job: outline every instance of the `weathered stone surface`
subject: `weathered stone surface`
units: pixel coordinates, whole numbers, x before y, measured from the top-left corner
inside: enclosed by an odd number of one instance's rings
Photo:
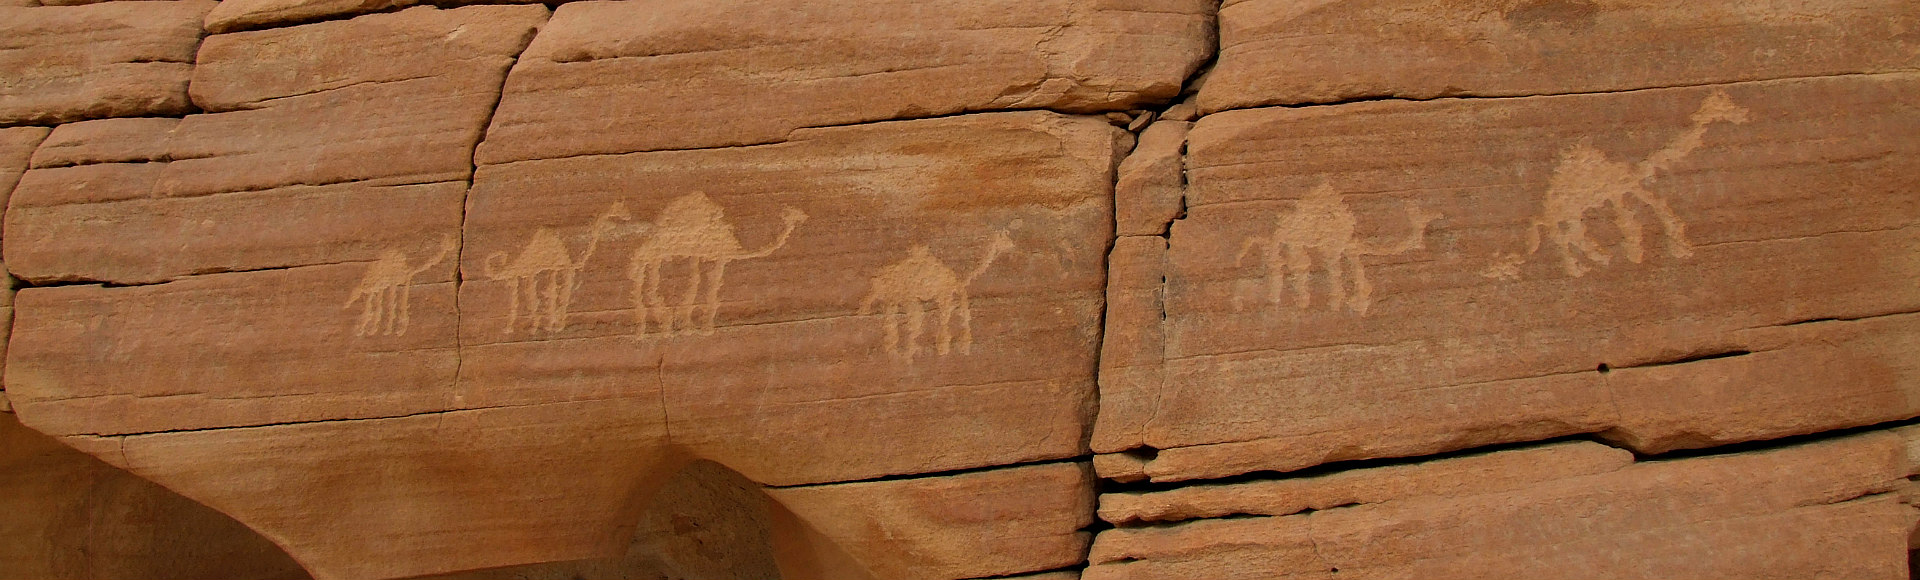
[[[1188,122],[1163,120],[1149,125],[1140,135],[1138,145],[1119,167],[1115,198],[1117,233],[1123,236],[1131,235],[1158,236],[1166,233],[1170,223],[1179,217],[1184,208],[1182,196],[1185,184],[1184,156],[1187,136],[1192,124]]]
[[[70,7],[0,7],[0,70],[0,125],[57,123],[103,117],[183,114],[188,111],[187,84],[201,36],[201,18],[216,2],[191,0],[174,2],[116,2]]]
[[[1103,412],[1094,450],[1162,449],[1146,469],[1157,481],[1214,477],[1259,470],[1290,470],[1328,461],[1416,454],[1617,428],[1650,451],[1783,436],[1873,423],[1920,413],[1911,357],[1895,354],[1912,342],[1913,316],[1765,330],[1812,319],[1852,319],[1920,310],[1920,205],[1915,96],[1920,76],[1896,74],[1781,81],[1581,96],[1416,103],[1378,102],[1323,108],[1232,111],[1202,118],[1190,134],[1188,218],[1175,222],[1167,244],[1164,384],[1150,394],[1103,391]],[[1766,402],[1713,408],[1695,401],[1727,401],[1757,393]],[[1777,373],[1797,352],[1821,362]],[[1756,355],[1687,363],[1742,351]]]
[[[1389,0],[1302,2],[1289,0],[1227,1],[1219,14],[1221,46],[1219,60],[1197,102],[1205,112],[1264,105],[1331,102],[1381,96],[1421,99],[1456,95],[1507,96],[1606,91],[1813,76],[1914,70],[1920,63],[1920,6],[1905,0],[1848,0],[1814,3],[1752,2],[1720,3],[1676,3],[1653,0],[1574,0],[1478,1],[1411,4]]]
[[[782,570],[790,577],[854,578],[953,579],[1006,575],[1071,566],[1083,560],[1091,534],[1081,530],[1092,522],[1092,472],[1084,462],[1006,468],[958,475],[886,481],[768,489],[768,493],[796,516],[796,521],[847,553],[859,567],[851,570]]]
[[[522,404],[618,396],[635,375],[663,383],[675,443],[768,485],[796,485],[1064,458],[1084,453],[1102,301],[1104,249],[1096,241],[1111,237],[1111,178],[1131,135],[1095,118],[1022,111],[796,132],[788,143],[755,147],[569,158],[481,167],[468,206],[461,306],[466,359],[461,380],[467,404]]]
[[[247,428],[203,430],[107,438],[69,437],[65,441],[226,513],[274,540],[318,579],[393,578],[517,564],[611,557],[625,553],[645,502],[681,465],[667,455],[658,397],[637,394],[628,398],[425,414],[385,419],[328,421]]]
[[[273,26],[294,24],[330,17],[380,11],[417,4],[411,0],[224,0],[206,15],[205,28],[210,32],[218,34]]]
[[[38,127],[16,127],[0,129],[0,194],[10,194],[29,165],[29,161],[35,150],[49,135],[49,129]]]
[[[273,544],[229,518],[152,483],[112,467],[19,424],[11,415],[0,414],[0,491],[0,557],[0,570],[8,577],[82,580],[97,578],[219,578],[270,580],[307,578],[305,572]]]
[[[177,120],[120,119],[63,126],[27,176],[7,221],[12,230],[5,249],[14,273],[29,281],[103,281],[128,284],[160,282],[194,274],[354,262],[423,268],[420,261],[443,256],[423,267],[443,272],[458,240],[464,192],[472,170],[471,151],[484,128],[508,65],[546,15],[541,6],[487,6],[447,10],[424,8],[290,28],[211,36],[201,52],[193,87],[195,102],[210,112]]]
[[[1372,504],[1403,499],[1426,499],[1488,494],[1533,486],[1541,482],[1613,471],[1634,463],[1630,452],[1591,442],[1571,442],[1393,466],[1342,471],[1316,476],[1225,484],[1199,484],[1166,491],[1109,493],[1099,496],[1099,515],[1103,520],[1122,525],[1241,515],[1282,516],[1310,510],[1323,510],[1354,504]]]
[[[563,5],[515,67],[478,159],[483,163],[597,154],[781,142],[793,129],[988,110],[1044,108],[1070,112],[1127,111],[1145,103],[1171,99],[1210,50],[1213,3],[1205,0],[982,0],[948,3],[834,0],[685,0],[669,2],[574,2]]]
[[[104,119],[64,124],[56,127],[38,149],[32,151],[32,168],[43,168],[102,163],[134,163],[164,161],[169,159],[168,141],[180,120],[175,118],[153,117]]]
[[[5,383],[23,422],[48,434],[127,434],[353,418],[384,417],[443,410],[455,406],[453,383],[456,366],[453,274],[449,263],[409,281],[370,280],[371,266],[346,264],[201,276],[165,284],[120,288],[77,286],[23,289],[19,294]],[[158,480],[178,490],[177,481]]]
[[[1762,577],[1902,578],[1907,572],[1907,537],[1915,522],[1915,511],[1894,492],[1907,487],[1904,442],[1896,435],[1877,433],[1767,451],[1644,463],[1602,473],[1544,481],[1518,489],[1454,497],[1411,497],[1290,516],[1200,520],[1170,526],[1110,529],[1097,536],[1085,578],[1207,578]]]

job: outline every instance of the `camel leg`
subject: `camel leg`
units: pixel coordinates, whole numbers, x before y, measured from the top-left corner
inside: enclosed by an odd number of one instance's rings
[[[1623,249],[1629,262],[1636,264],[1642,263],[1644,258],[1644,234],[1642,225],[1632,211],[1623,200],[1608,200],[1605,205],[1613,212],[1615,225],[1621,231]]]
[[[1355,313],[1365,315],[1370,305],[1372,288],[1369,280],[1366,275],[1364,266],[1358,256],[1349,256],[1344,259],[1351,269],[1351,274],[1354,279],[1354,291],[1348,301],[1349,306]]]
[[[951,351],[952,336],[951,327],[952,320],[956,307],[954,297],[950,294],[936,298],[936,314],[933,322],[936,328],[937,348],[936,352],[940,355],[948,355]]]
[[[919,300],[910,298],[902,303],[902,307],[906,310],[907,333],[905,346],[907,358],[911,359],[916,356],[919,346],[919,341],[923,333],[924,323],[924,310]]]
[[[693,313],[696,306],[703,277],[701,269],[702,260],[698,258],[693,258],[688,260],[692,269],[688,279],[689,283],[678,309],[679,326],[686,332],[690,333],[694,330]]]
[[[1286,259],[1284,263],[1284,272],[1281,281],[1290,285],[1293,291],[1296,308],[1306,308],[1310,306],[1311,300],[1311,295],[1309,275],[1311,266],[1311,260],[1305,248],[1293,247],[1286,248]]]
[[[1602,266],[1610,265],[1611,257],[1606,250],[1593,241],[1587,231],[1586,226],[1583,220],[1577,218],[1567,221],[1567,240],[1587,258],[1596,264]]]
[[[664,260],[658,259],[647,262],[648,280],[647,284],[648,310],[660,328],[663,335],[671,335],[673,329],[670,308],[661,292],[662,274]]]
[[[576,273],[570,268],[554,273],[558,280],[555,288],[556,302],[548,330],[557,332],[564,329],[569,311],[576,277]]]
[[[968,292],[963,288],[958,293],[956,313],[959,327],[959,349],[962,354],[970,354],[971,345],[973,341],[973,336],[971,330],[971,321],[970,298]]]
[[[1685,225],[1663,199],[1643,189],[1636,188],[1630,192],[1633,197],[1648,205],[1662,225],[1666,235],[1669,254],[1677,258],[1691,257],[1693,253],[1685,232]]]
[[[1276,243],[1266,249],[1262,256],[1267,272],[1266,280],[1267,286],[1267,302],[1271,305],[1278,305],[1284,297],[1288,275],[1289,262],[1277,243]]]
[[[885,329],[884,336],[884,343],[889,353],[897,356],[903,352],[899,343],[900,309],[899,304],[884,301],[881,305]]]
[[[413,327],[413,287],[408,284],[400,284],[393,289],[399,291],[399,299],[394,305],[394,313],[399,321],[399,331],[393,334],[407,334],[407,328]]]
[[[1329,292],[1328,309],[1337,311],[1348,301],[1348,295],[1342,261],[1347,257],[1343,254],[1328,254],[1323,252],[1321,256],[1323,270],[1328,274]]]
[[[708,272],[705,301],[707,312],[701,331],[701,335],[711,335],[715,330],[717,314],[719,303],[718,293],[723,283],[725,269],[728,261],[723,260],[716,262],[712,269]]]
[[[510,296],[510,303],[509,314],[506,329],[507,334],[511,334],[517,321],[517,316],[520,308],[519,304],[521,293],[519,278],[512,278],[513,287]]]

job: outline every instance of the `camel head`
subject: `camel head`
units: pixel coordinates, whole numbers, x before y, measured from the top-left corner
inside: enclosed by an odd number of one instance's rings
[[[789,226],[796,226],[802,223],[808,219],[808,215],[796,208],[790,207],[785,207],[782,213],[782,221]]]
[[[1705,99],[1701,106],[1691,117],[1691,121],[1698,125],[1703,125],[1713,122],[1722,121],[1734,124],[1743,124],[1749,121],[1748,110],[1735,104],[1729,95],[1722,91],[1716,91]]]

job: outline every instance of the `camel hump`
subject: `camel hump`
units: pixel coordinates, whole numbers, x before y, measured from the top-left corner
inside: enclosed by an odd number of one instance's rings
[[[1699,109],[1691,118],[1694,123],[1702,125],[1717,121],[1723,121],[1735,124],[1740,124],[1748,122],[1748,110],[1736,104],[1725,91],[1715,91],[1706,98]]]

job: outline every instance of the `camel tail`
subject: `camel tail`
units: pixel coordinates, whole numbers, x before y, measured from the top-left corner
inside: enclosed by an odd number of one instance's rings
[[[1257,252],[1263,248],[1268,241],[1266,238],[1256,236],[1245,241],[1241,250],[1236,259],[1236,265],[1244,265],[1247,256],[1251,254],[1258,256]]]
[[[1541,220],[1535,219],[1531,223],[1527,229],[1527,254],[1531,255],[1538,252],[1541,246],[1542,240],[1542,231],[1550,226]]]
[[[342,309],[347,309],[352,307],[357,302],[370,294],[358,288],[356,288],[350,296],[348,300],[342,305]]]
[[[873,308],[879,297],[879,291],[877,288],[868,293],[862,300],[859,307],[858,315],[868,315],[873,313]]]

